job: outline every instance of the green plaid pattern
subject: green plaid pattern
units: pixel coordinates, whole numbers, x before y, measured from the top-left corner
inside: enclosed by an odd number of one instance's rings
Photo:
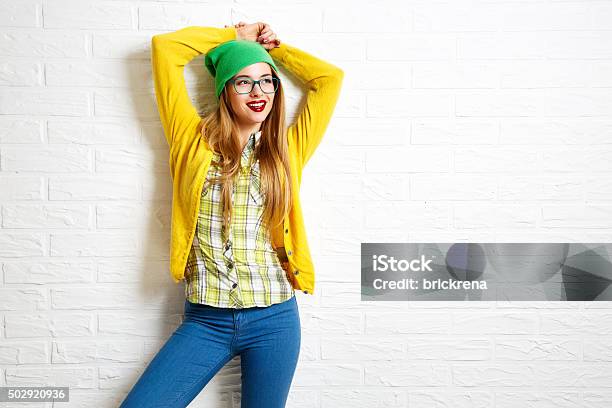
[[[260,178],[259,161],[252,162],[253,152],[261,134],[261,130],[250,135],[241,157],[241,171],[232,191],[233,210],[228,241],[222,243],[222,209],[220,203],[221,186],[218,184],[211,186],[208,179],[220,176],[220,168],[213,163],[219,160],[219,154],[213,151],[213,157],[202,192],[196,231],[187,262],[185,273],[185,295],[190,302],[228,308],[264,307],[290,299],[294,294],[294,290],[289,281],[271,242],[266,229],[262,222],[264,196],[260,188]]]

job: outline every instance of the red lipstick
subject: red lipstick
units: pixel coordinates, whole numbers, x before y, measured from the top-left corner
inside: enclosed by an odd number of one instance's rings
[[[266,101],[264,100],[255,100],[257,101],[252,101],[247,103],[247,106],[252,110],[256,112],[262,112],[264,109],[266,105]]]

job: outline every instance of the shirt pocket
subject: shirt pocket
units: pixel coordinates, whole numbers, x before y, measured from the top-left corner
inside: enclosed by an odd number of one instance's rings
[[[254,204],[258,206],[263,206],[265,195],[262,190],[261,185],[261,177],[259,165],[259,162],[257,162],[251,167],[250,174],[250,184],[249,188],[250,194],[250,201]]]

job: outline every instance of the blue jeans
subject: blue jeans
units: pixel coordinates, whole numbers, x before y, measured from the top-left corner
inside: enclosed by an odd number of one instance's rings
[[[221,308],[185,301],[185,319],[151,361],[142,375],[121,404],[120,408],[135,407],[186,407],[193,400],[220,369],[236,355],[241,355],[241,408],[284,408],[297,363],[301,340],[301,329],[296,297],[292,296],[289,300],[266,307],[256,307],[239,309]]]

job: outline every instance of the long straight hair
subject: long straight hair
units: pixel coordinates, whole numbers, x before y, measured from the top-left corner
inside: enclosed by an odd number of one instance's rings
[[[285,100],[281,79],[274,97],[272,109],[261,125],[261,133],[258,145],[253,153],[253,161],[259,160],[262,194],[264,198],[263,220],[267,228],[267,233],[283,222],[283,218],[288,214],[292,204],[291,193],[291,183],[289,159],[285,121]],[[236,175],[240,172],[241,154],[240,133],[236,120],[236,116],[231,107],[227,85],[221,93],[217,108],[205,115],[200,124],[202,135],[212,150],[219,153],[220,162],[215,164],[220,166],[220,176],[209,179],[210,184],[221,184],[221,200],[223,211],[223,241],[228,235],[232,210],[231,193]],[[272,69],[272,76],[278,77]]]

